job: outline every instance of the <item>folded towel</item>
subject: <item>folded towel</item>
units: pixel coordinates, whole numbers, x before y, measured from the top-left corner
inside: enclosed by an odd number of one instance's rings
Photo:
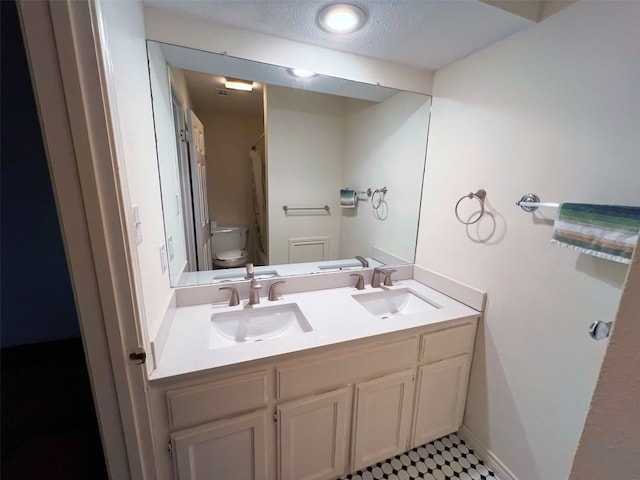
[[[623,263],[629,264],[640,229],[640,207],[565,203],[560,206],[557,219],[554,224],[554,232],[551,242],[580,252]]]

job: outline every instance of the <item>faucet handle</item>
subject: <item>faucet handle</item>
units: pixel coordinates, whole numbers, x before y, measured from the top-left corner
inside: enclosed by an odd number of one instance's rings
[[[270,301],[276,301],[278,300],[278,296],[276,292],[276,288],[275,288],[277,285],[287,283],[283,280],[281,280],[272,283],[269,288],[268,299]]]
[[[384,286],[393,286],[391,275],[398,270],[394,269],[391,269],[383,272],[384,278]]]
[[[232,292],[230,297],[229,306],[235,306],[239,305],[239,298],[237,290],[235,287],[220,287],[219,290],[229,290]]]
[[[350,274],[351,277],[358,277],[358,279],[355,285],[354,285],[356,289],[361,290],[362,290],[365,288],[364,283],[364,279],[362,275],[358,274]]]
[[[363,268],[369,267],[369,263],[368,262],[364,257],[360,256],[355,256],[356,260],[358,260],[361,264]]]

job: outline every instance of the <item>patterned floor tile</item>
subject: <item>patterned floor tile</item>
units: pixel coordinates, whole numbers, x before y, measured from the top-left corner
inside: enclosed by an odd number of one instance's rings
[[[497,476],[490,470],[486,466],[464,442],[457,434],[451,434],[402,454],[366,468],[342,478],[342,480],[500,480]]]

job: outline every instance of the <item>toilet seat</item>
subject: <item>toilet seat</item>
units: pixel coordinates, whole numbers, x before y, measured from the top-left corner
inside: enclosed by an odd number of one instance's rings
[[[212,240],[211,247],[211,251],[214,268],[233,268],[245,266],[248,263],[250,255],[246,249],[248,227],[224,226],[218,226],[211,229]]]
[[[240,259],[247,256],[247,253],[243,250],[239,249],[230,250],[226,251],[218,252],[215,256],[218,260],[225,261],[232,261]]]
[[[214,265],[224,268],[228,268],[241,267],[247,264],[248,258],[248,254],[245,250],[237,249],[229,250],[216,253],[214,256],[213,261]]]

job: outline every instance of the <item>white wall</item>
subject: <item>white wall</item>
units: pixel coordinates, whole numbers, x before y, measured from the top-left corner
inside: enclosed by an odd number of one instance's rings
[[[139,207],[143,238],[142,243],[135,248],[137,255],[137,274],[135,279],[143,317],[149,331],[153,332],[162,316],[170,290],[168,272],[162,273],[160,259],[159,248],[164,242],[164,233],[151,101],[142,5],[138,2],[120,2],[102,1],[100,8],[104,17],[104,24],[110,60],[110,89],[113,94],[111,112],[114,121],[118,160],[125,197],[129,203],[125,208],[129,224],[134,225],[130,206],[135,204]],[[132,227],[128,232],[131,244],[135,246],[135,235]]]
[[[249,150],[264,130],[264,122],[262,117],[211,113],[197,113],[204,126],[207,157],[207,175],[209,210],[211,218],[216,220],[219,225],[234,225],[252,227],[254,219],[252,203],[249,154]]]
[[[513,205],[524,193],[535,192],[544,200],[620,204],[640,204],[638,157],[640,150],[640,95],[637,84],[640,77],[640,4],[632,2],[579,2],[541,23],[436,72],[417,260],[417,264],[487,291],[489,302],[483,326],[479,329],[464,423],[521,480],[567,478],[607,342],[594,342],[586,332],[593,320],[613,319],[627,267],[550,245],[553,211],[542,210],[532,216]],[[460,197],[481,187],[487,190],[488,213],[478,226],[467,229],[454,218],[453,207]]]
[[[371,254],[372,245],[412,263],[414,259],[419,210],[419,203],[415,200],[420,198],[429,124],[430,97],[401,91],[379,103],[350,99],[346,100],[346,121],[343,175],[343,186],[362,191],[387,187],[386,203],[374,214],[371,201],[359,203],[356,209],[345,209],[341,210],[340,258]]]
[[[570,480],[580,480],[586,478],[637,478],[640,471],[640,325],[638,318],[640,306],[640,240],[636,245],[622,297],[605,357],[603,362],[571,472]]]
[[[152,95],[153,112],[155,127],[159,175],[161,179],[161,194],[163,205],[163,211],[165,234],[167,241],[167,256],[169,264],[169,270],[176,280],[185,268],[187,262],[184,226],[184,213],[179,170],[176,137],[172,108],[171,91],[169,80],[169,71],[163,54],[158,44],[150,42],[148,46],[149,58],[149,70]],[[168,245],[171,238],[171,249]]]
[[[289,264],[289,239],[329,236],[329,259],[338,259],[340,218],[339,198],[344,140],[344,100],[340,97],[318,93],[273,86],[267,86],[266,99],[267,192],[269,235],[269,264]],[[294,207],[315,207],[330,206],[331,214],[327,215],[324,211],[284,214],[283,205]]]

